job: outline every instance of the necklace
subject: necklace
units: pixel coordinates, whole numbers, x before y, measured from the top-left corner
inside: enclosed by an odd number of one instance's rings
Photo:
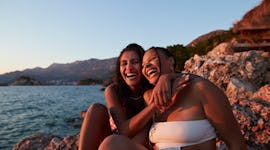
[[[130,99],[136,101],[141,99],[142,97],[143,96],[133,97],[129,96]]]

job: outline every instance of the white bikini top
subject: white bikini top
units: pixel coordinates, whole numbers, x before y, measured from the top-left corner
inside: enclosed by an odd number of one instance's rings
[[[183,121],[161,122],[157,122],[153,124],[149,132],[149,138],[151,142],[155,144],[155,146],[159,149],[169,148],[172,147],[176,147],[180,148],[186,146],[198,144],[216,138],[216,134],[214,129],[207,119],[202,120]]]

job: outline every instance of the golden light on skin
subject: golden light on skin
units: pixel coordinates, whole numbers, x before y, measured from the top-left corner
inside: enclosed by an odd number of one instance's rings
[[[137,52],[131,51],[125,51],[121,57],[120,62],[120,72],[122,77],[125,81],[131,88],[135,88],[139,86],[142,78],[141,67],[141,63],[139,57],[136,53]]]
[[[151,49],[145,52],[147,53],[144,54],[143,61],[142,66],[143,64],[143,71],[142,71],[147,80],[152,84],[155,85],[157,81],[159,78],[160,74],[159,59],[157,54],[155,50],[153,49]]]
[[[143,64],[142,62],[143,67],[143,71],[142,71],[144,75],[149,81],[151,84],[155,85],[157,82],[161,74],[164,74],[174,72],[174,60],[172,57],[168,57],[161,52],[157,50],[153,49],[149,49],[145,54],[143,58]]]

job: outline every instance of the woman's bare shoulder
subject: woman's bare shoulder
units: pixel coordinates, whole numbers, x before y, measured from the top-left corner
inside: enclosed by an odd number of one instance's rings
[[[112,83],[114,84],[111,84],[108,86],[106,88],[104,92],[104,93],[106,100],[107,101],[111,99],[114,100],[114,99],[118,99],[119,97],[119,92],[118,94],[117,90],[118,92],[116,84]]]
[[[196,91],[197,92],[203,92],[210,93],[208,92],[212,91],[212,89],[216,89],[217,87],[216,85],[209,80],[202,77],[198,75],[193,74],[189,74],[190,78],[189,76],[190,80],[189,87]]]
[[[190,80],[193,81],[199,81],[203,79],[204,79],[204,78],[198,75],[189,73],[188,74],[184,74],[184,75],[188,75]]]
[[[202,100],[206,100],[208,101],[210,100],[220,102],[222,98],[223,99],[225,100],[227,99],[225,94],[224,91],[212,82],[209,80],[199,76],[193,76],[195,77],[192,82],[192,89],[199,95]],[[211,96],[211,100],[210,98]],[[209,98],[206,98],[207,97]]]
[[[116,86],[113,82],[112,84],[108,85],[105,90],[105,93],[116,92]]]
[[[199,84],[203,84],[212,83],[207,79],[206,79],[201,76],[194,74],[186,74],[189,75],[189,78],[192,83]]]

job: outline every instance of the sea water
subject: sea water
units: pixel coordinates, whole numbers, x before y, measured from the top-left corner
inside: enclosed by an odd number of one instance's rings
[[[37,133],[46,133],[56,135],[63,137],[70,135],[78,135],[81,128],[75,125],[80,118],[80,111],[86,110],[90,104],[97,102],[105,104],[104,95],[103,91],[99,90],[103,87],[99,85],[94,86],[4,86],[0,87],[0,150],[6,149],[9,150],[21,139],[27,136]]]

